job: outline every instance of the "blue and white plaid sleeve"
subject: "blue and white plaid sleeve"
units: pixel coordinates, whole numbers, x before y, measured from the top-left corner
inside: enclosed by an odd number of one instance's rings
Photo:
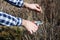
[[[15,17],[6,13],[2,12],[0,12],[0,24],[7,26],[20,26],[22,22],[22,19],[20,18]]]
[[[22,7],[23,5],[23,0],[6,0],[7,2],[13,5],[18,7]]]

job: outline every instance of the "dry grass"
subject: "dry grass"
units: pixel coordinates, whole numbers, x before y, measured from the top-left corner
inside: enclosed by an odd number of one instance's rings
[[[25,28],[21,27],[21,28],[14,26],[15,27],[10,27],[0,26],[0,39],[2,40],[3,37],[3,40],[60,40],[60,5],[59,7],[60,3],[59,0],[29,0],[31,1],[26,0],[26,2],[30,3],[35,2],[33,3],[37,3],[42,6],[43,12],[44,13],[36,14],[37,12],[29,10],[25,8],[18,8],[11,5],[3,0],[0,0],[0,11],[2,11],[10,14],[14,16],[23,18],[29,20],[33,21],[34,20],[40,20],[44,21],[44,24],[42,25],[40,25],[39,30],[35,33],[32,35],[31,35],[27,32]],[[24,11],[23,12],[23,10],[24,10]]]

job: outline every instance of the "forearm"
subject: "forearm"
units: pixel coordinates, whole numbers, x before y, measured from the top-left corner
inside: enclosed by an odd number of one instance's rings
[[[4,0],[6,1],[12,5],[19,7],[22,7],[24,3],[23,0]]]
[[[22,25],[22,19],[17,17],[15,17],[6,13],[2,12],[0,12],[0,24],[7,26],[18,26]]]

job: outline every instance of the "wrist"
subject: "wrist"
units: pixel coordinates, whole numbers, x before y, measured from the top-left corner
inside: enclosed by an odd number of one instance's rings
[[[24,7],[28,7],[29,4],[25,2],[24,3]]]
[[[26,22],[26,20],[22,19],[22,25],[25,26]]]

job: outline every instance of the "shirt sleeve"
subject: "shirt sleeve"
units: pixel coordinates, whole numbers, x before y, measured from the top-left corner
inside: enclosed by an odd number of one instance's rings
[[[23,0],[4,0],[11,4],[18,7],[22,7],[23,5]]]
[[[6,13],[2,12],[0,12],[0,24],[7,26],[20,26],[22,22],[22,19],[17,17],[15,17]]]

